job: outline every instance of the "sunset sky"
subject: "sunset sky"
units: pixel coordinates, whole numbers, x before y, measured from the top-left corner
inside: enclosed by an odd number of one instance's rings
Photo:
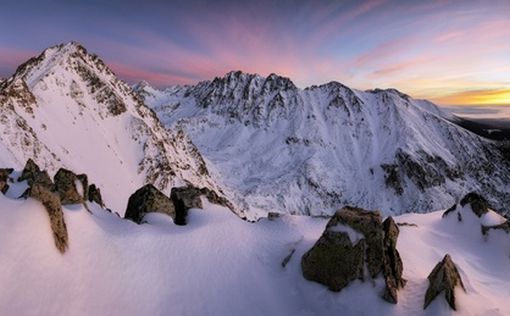
[[[289,77],[300,87],[336,80],[358,89],[394,87],[417,98],[427,98],[444,105],[510,104],[510,0],[460,1],[396,1],[386,0],[352,1],[119,1],[63,1],[59,0],[19,1],[2,1],[0,16],[0,76],[6,77],[13,73],[17,65],[51,45],[72,40],[82,43],[89,51],[97,53],[121,78],[131,83],[144,79],[159,87],[196,82],[222,75],[231,70],[238,70],[265,75],[275,73]]]

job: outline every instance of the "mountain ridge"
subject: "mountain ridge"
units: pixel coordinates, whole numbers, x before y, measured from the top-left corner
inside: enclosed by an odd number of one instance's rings
[[[148,181],[169,194],[170,187],[190,184],[200,187],[205,186],[223,195],[223,191],[208,174],[206,163],[194,145],[181,129],[167,130],[162,126],[153,110],[147,107],[126,83],[118,79],[97,55],[88,53],[84,47],[75,42],[50,47],[18,67],[17,72],[1,83],[0,91],[1,117],[4,124],[0,131],[0,150],[3,162],[20,168],[29,157],[53,174],[60,165],[72,170],[82,170],[90,174],[100,186],[107,187],[105,197],[107,204],[122,213],[129,193]]]
[[[446,208],[469,191],[480,191],[502,210],[507,212],[504,183],[509,182],[508,162],[504,159],[498,144],[481,138],[449,121],[448,115],[431,102],[424,100],[416,100],[394,89],[360,91],[335,82],[299,89],[284,79],[277,85],[271,85],[277,76],[266,77],[238,72],[229,72],[225,76],[202,82],[194,86],[176,86],[163,90],[146,87],[138,92],[155,111],[167,127],[178,126],[185,129],[204,156],[218,169],[217,174],[232,190],[236,190],[262,212],[283,210],[301,214],[329,214],[347,203],[372,209],[378,208],[389,214],[413,211],[424,212],[428,209]]]

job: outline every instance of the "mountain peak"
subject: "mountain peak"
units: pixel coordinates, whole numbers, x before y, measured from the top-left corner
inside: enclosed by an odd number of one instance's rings
[[[21,78],[31,87],[35,85],[46,77],[55,76],[59,76],[66,72],[73,71],[77,73],[81,73],[85,77],[89,77],[95,74],[101,74],[112,80],[117,80],[114,74],[96,54],[90,54],[84,46],[75,41],[66,43],[55,45],[44,50],[40,55],[33,57],[18,67],[15,73],[11,78]]]

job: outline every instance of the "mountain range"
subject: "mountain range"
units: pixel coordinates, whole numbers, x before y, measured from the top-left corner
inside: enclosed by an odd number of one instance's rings
[[[290,79],[273,74],[266,77],[238,71],[190,86],[176,86],[159,90],[142,81],[133,88],[157,114],[166,127],[184,130],[211,166],[211,174],[235,194],[236,202],[249,209],[250,216],[259,217],[268,212],[285,212],[294,214],[329,215],[342,205],[354,205],[370,209],[381,209],[385,214],[420,213],[435,209],[448,208],[468,192],[477,191],[485,195],[498,210],[507,213],[510,200],[508,193],[510,179],[509,162],[501,143],[478,136],[455,123],[457,119],[427,100],[416,100],[394,89],[360,91],[335,82],[299,89]]]

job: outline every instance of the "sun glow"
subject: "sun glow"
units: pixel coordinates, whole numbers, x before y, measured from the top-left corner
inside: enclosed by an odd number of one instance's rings
[[[505,88],[503,89],[497,89],[477,90],[465,91],[457,93],[452,94],[447,96],[435,99],[436,102],[441,104],[456,105],[510,105],[510,88]]]

